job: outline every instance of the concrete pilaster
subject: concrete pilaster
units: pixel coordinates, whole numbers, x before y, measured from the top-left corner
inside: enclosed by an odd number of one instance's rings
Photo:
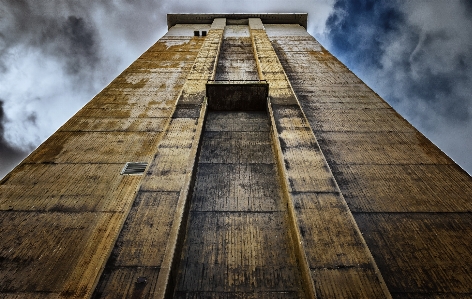
[[[269,113],[271,118],[274,142],[291,215],[295,239],[299,245],[299,257],[301,266],[309,272],[306,283],[315,296],[322,298],[392,298],[342,195],[306,118],[301,108],[267,35],[257,22],[252,22],[256,25],[251,31],[258,64],[262,74],[269,84]]]
[[[150,275],[146,284],[140,285],[133,281],[127,281],[125,290],[131,295],[144,293],[153,298],[164,298],[168,292],[173,292],[175,271],[174,261],[180,258],[179,243],[183,237],[186,221],[185,214],[188,207],[189,193],[192,187],[196,156],[203,124],[206,112],[205,89],[206,82],[214,77],[218,54],[223,34],[225,19],[216,19],[208,33],[189,73],[165,134],[160,142],[155,155],[142,181],[137,197],[137,202],[149,200],[156,201],[161,212],[146,217],[147,211],[144,207],[138,209],[129,216],[136,218],[148,217],[153,222],[161,226],[160,236],[156,238],[163,247],[152,246],[149,250],[158,253],[153,261],[142,261],[140,266],[153,267],[158,272]],[[118,271],[117,275],[104,276],[98,291],[102,297],[117,297],[123,290],[123,286],[113,289],[120,276]],[[131,231],[123,231],[121,239],[132,237],[136,243],[142,234],[142,238],[147,238],[146,232],[136,227],[130,227]],[[161,217],[172,217],[163,222]],[[125,259],[129,259],[128,255],[123,257]],[[117,250],[121,244],[117,243]]]

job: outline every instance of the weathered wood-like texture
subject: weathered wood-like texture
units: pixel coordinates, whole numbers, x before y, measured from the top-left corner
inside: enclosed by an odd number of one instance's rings
[[[223,29],[212,26],[207,35],[190,70],[168,127],[142,180],[137,197],[120,234],[93,297],[98,298],[163,298],[172,286],[173,267],[174,259],[180,257],[180,250],[177,244],[180,238],[182,221],[186,221],[184,215],[188,202],[188,195],[205,114],[206,105],[204,99],[205,83],[214,77],[218,51],[222,40]],[[183,30],[180,26],[178,33]]]
[[[81,298],[90,296],[131,207],[141,180],[141,176],[123,176],[119,174],[126,161],[151,162],[163,134],[171,119],[173,108],[204,39],[190,36],[165,36],[148,50],[45,142],[0,182],[0,298]],[[157,254],[151,252],[152,247],[140,247],[156,240],[136,240],[141,243],[129,244],[126,239],[119,241],[127,245],[123,249],[130,257],[125,261],[117,259],[120,264],[153,264]],[[136,200],[130,218],[140,209],[159,214],[164,212],[160,202],[167,203],[171,208],[175,205],[167,195],[157,199],[148,199],[144,194]],[[161,220],[154,229],[160,232],[165,226],[165,220]],[[137,272],[121,273],[122,279],[128,279],[127,275],[143,275]],[[154,269],[142,269],[151,272],[147,276],[158,275]],[[142,230],[152,232],[152,227],[143,225]],[[149,215],[139,215],[144,222]],[[138,247],[145,252],[137,252]]]
[[[266,112],[209,112],[204,130],[194,192],[192,198],[188,228],[174,298],[304,298],[301,279],[288,228],[286,206],[283,200],[271,143],[269,121]]]
[[[297,96],[344,196],[394,298],[470,298],[472,294],[472,178],[398,114],[341,63],[323,48],[299,26],[266,25],[267,32]]]
[[[270,85],[270,97],[269,110],[272,121],[275,144],[279,159],[279,166],[283,176],[295,227],[297,231],[297,243],[300,243],[302,259],[305,260],[312,281],[313,291],[318,298],[386,298],[390,297],[376,266],[358,229],[317,142],[292,90],[289,82],[265,31],[256,27],[251,32],[261,73]]]

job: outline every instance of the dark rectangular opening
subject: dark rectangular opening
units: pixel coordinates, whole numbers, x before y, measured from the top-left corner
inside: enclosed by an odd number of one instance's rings
[[[195,37],[199,37],[200,35],[199,31],[194,31],[194,35]]]
[[[209,81],[206,85],[206,95],[208,99],[208,106],[209,110],[218,111],[266,111],[269,84],[265,81],[258,81],[228,80],[220,81],[216,80],[214,81]]]
[[[226,23],[227,21],[227,25],[248,25],[249,23],[249,19],[247,18],[227,18]]]
[[[207,35],[207,31],[202,31],[201,34],[202,36],[206,36]]]

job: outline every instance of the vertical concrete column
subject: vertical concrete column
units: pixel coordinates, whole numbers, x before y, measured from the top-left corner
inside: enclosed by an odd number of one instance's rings
[[[177,108],[183,105],[201,105],[206,94],[206,84],[208,80],[214,79],[216,70],[217,61],[223,36],[224,29],[226,24],[226,18],[218,18],[213,21],[211,28],[205,39],[205,41],[197,57],[185,84],[183,88],[182,94],[177,104]]]
[[[214,78],[219,50],[221,45],[226,19],[215,19],[205,39],[184,85],[166,134],[161,142],[157,153],[147,172],[146,176],[143,180],[140,191],[147,192],[176,192],[178,197],[173,219],[170,225],[165,251],[162,260],[154,294],[154,298],[164,298],[168,292],[172,292],[174,275],[176,268],[175,261],[179,258],[180,252],[179,244],[185,232],[186,214],[188,207],[188,200],[195,168],[195,161],[206,111],[205,90],[207,81]]]
[[[329,167],[274,50],[268,38],[260,19],[250,19],[249,24],[260,77],[269,83],[269,94],[268,109],[272,124],[273,140],[282,182],[287,200],[292,223],[292,232],[299,249],[299,264],[304,269],[307,288],[315,297],[328,298],[391,298],[390,294],[331,172]]]

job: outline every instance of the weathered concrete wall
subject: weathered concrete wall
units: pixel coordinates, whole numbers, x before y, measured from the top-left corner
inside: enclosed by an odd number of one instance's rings
[[[155,44],[8,175],[0,182],[0,297],[5,298],[80,298],[90,296],[135,198],[136,193],[141,181],[141,176],[121,176],[120,171],[127,161],[151,161],[166,129],[169,125],[175,104],[204,39],[190,36],[177,36],[167,35]],[[126,258],[117,258],[118,265],[154,265],[158,259],[151,247],[145,246],[155,242],[154,233],[159,234],[165,226],[156,224],[154,228],[141,226],[137,229],[148,235],[147,239],[131,236],[122,240],[121,253],[125,253]],[[122,277],[128,284],[139,271],[130,270]],[[142,207],[144,195],[140,195],[131,213]],[[153,206],[159,212],[162,207]]]
[[[472,292],[472,220],[472,178],[399,115],[392,108],[306,33],[305,29],[296,25],[266,25],[268,34],[313,131],[344,196],[394,298],[468,298]]]
[[[224,37],[217,66],[215,80],[259,80],[258,76],[256,64],[248,26],[246,25],[226,25],[224,33]]]
[[[192,179],[194,172],[195,161],[206,110],[205,93],[205,82],[214,78],[217,58],[223,34],[224,20],[217,19],[208,32],[189,72],[167,128],[140,185],[136,200],[116,243],[111,256],[94,294],[94,298],[163,298],[173,290],[175,274],[175,260],[180,258],[180,241],[185,230],[189,193],[192,187]]]
[[[292,240],[288,229],[286,205],[283,198],[270,137],[270,126],[268,116],[265,110],[267,93],[258,104],[263,112],[231,111],[212,111],[208,113],[202,139],[195,185],[192,194],[186,237],[183,246],[174,298],[300,298],[305,297]],[[248,26],[226,25],[215,76],[218,80],[258,80],[258,74]],[[210,109],[212,100],[221,104],[217,108],[223,107],[227,110],[251,110],[254,94],[250,87],[239,81],[239,91],[252,95],[242,103],[233,103],[234,98],[230,94],[221,92],[208,99]]]
[[[215,78],[216,82],[210,82],[207,87],[208,106],[210,110],[237,110],[241,111],[258,110],[262,111],[266,110],[266,102],[268,90],[267,84],[259,82],[259,78],[252,44],[249,31],[249,26],[245,25],[226,25],[224,32],[224,36],[218,60]],[[254,81],[251,85],[248,81]]]
[[[472,295],[472,200],[472,179],[323,48],[299,25],[263,25],[259,19],[233,20],[226,26],[226,19],[215,19],[212,24],[176,25],[162,38],[0,182],[0,298],[162,298],[174,295],[182,297],[255,297],[390,298],[390,293],[396,298],[463,298]],[[206,126],[206,82],[216,78],[227,80],[266,80],[270,85],[267,112],[210,112]],[[127,161],[150,162],[143,175],[120,175],[120,171]],[[194,31],[207,31],[207,37],[193,37]]]
[[[195,186],[193,193],[189,217],[189,226],[183,251],[178,281],[174,298],[304,298],[304,292],[291,238],[288,228],[286,207],[278,181],[278,176],[270,136],[270,126],[267,112],[209,112],[207,118],[203,135]]]
[[[274,144],[279,162],[279,167],[293,224],[294,238],[299,248],[299,257],[301,269],[305,272],[305,285],[310,286],[312,295],[321,298],[391,298],[389,293],[362,236],[330,170],[318,143],[302,110],[266,33],[259,21],[250,19],[251,32],[259,68],[262,75],[268,82],[270,87],[269,94],[270,98],[269,109],[272,125]]]

